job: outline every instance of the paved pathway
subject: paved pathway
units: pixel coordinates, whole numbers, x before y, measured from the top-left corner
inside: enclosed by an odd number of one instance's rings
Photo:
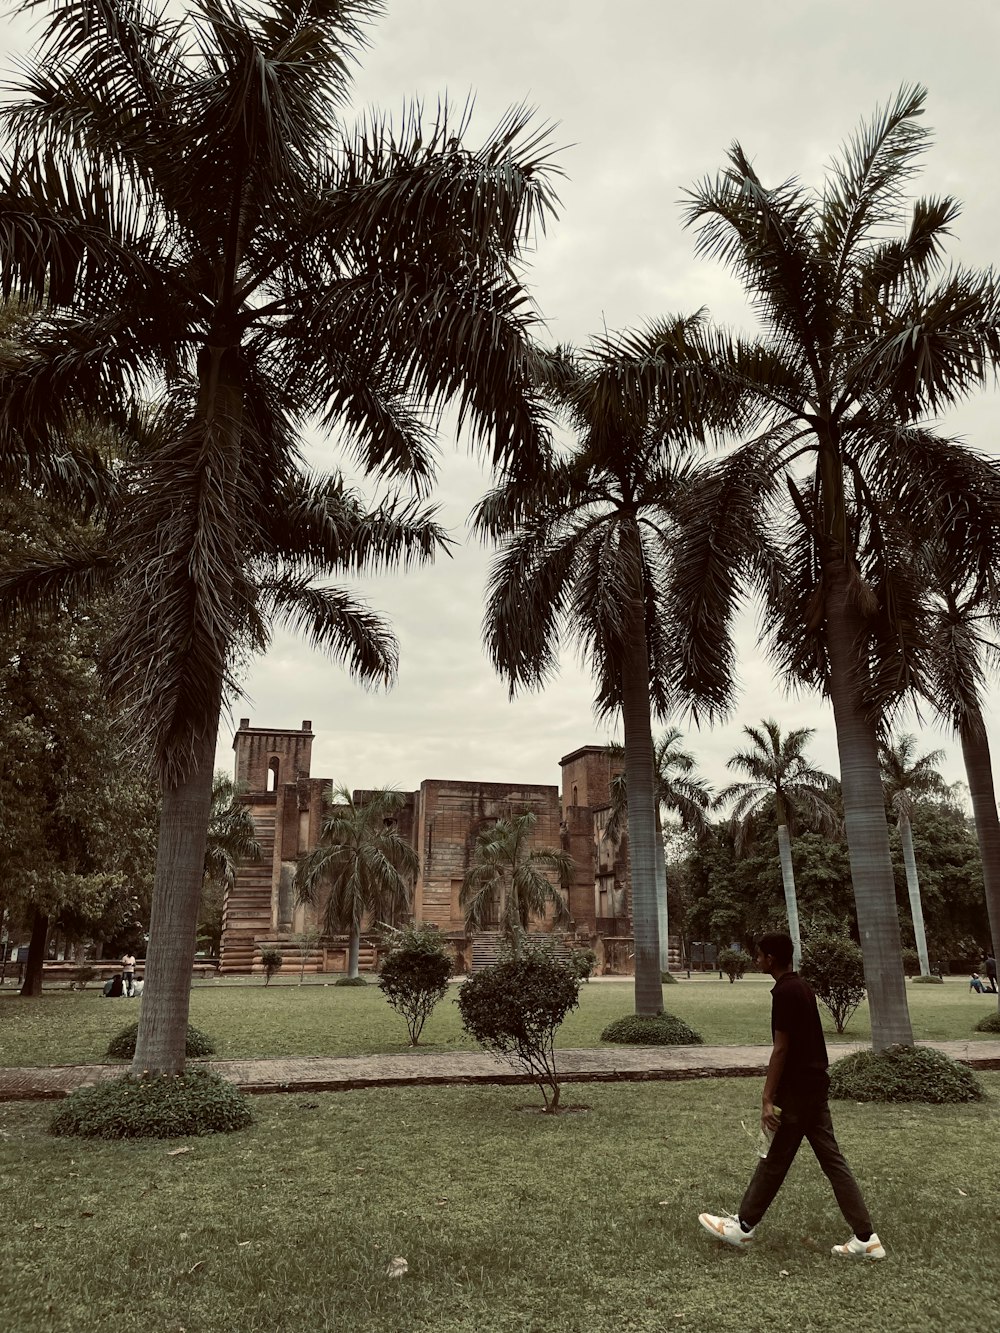
[[[470,1051],[440,1053],[416,1051],[402,1054],[344,1058],[322,1057],[205,1062],[206,1066],[246,1091],[255,1093],[336,1091],[383,1086],[419,1085],[524,1084],[530,1079],[482,1053]],[[562,1082],[673,1080],[764,1075],[770,1046],[605,1047],[559,1050],[556,1058]],[[59,1098],[79,1087],[121,1074],[126,1066],[119,1064],[23,1068],[0,1068],[0,1101]],[[973,1041],[921,1042],[977,1069],[1000,1069],[1000,1039]],[[867,1043],[830,1043],[832,1057],[865,1048]]]

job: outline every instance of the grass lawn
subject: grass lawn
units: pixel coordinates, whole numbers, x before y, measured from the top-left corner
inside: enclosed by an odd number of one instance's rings
[[[571,1087],[589,1111],[551,1119],[524,1111],[535,1103],[523,1088],[396,1089],[254,1099],[256,1124],[245,1133],[201,1139],[104,1144],[47,1137],[50,1105],[0,1104],[0,1187],[7,1202],[0,1273],[0,1302],[5,1326],[20,1333],[419,1333],[657,1333],[674,1328],[741,1333],[790,1329],[829,1333],[987,1327],[1000,1285],[996,1219],[1000,1210],[1000,1074],[985,1074],[989,1101],[957,1108],[834,1105],[838,1131],[889,1253],[881,1265],[835,1259],[828,1248],[848,1235],[831,1193],[806,1148],[749,1253],[726,1248],[700,1230],[696,1213],[736,1208],[754,1159],[739,1119],[754,1116],[759,1087],[744,1080]],[[397,1255],[410,1266],[400,1281],[385,1275]]]
[[[374,984],[366,990],[322,985],[237,985],[221,982],[193,986],[190,1022],[216,1040],[217,1058],[277,1057],[283,1055],[354,1055],[407,1049],[406,1022],[391,1010]],[[110,1037],[137,1018],[139,1001],[105,1000],[98,989],[79,992],[51,988],[38,1000],[23,1000],[8,991],[0,991],[0,1066],[102,1062]],[[711,974],[664,988],[665,1007],[696,1028],[708,1044],[766,1044],[769,1040],[770,978],[755,974],[734,985]],[[943,986],[908,985],[908,998],[916,1038],[982,1040],[972,1030],[976,1021],[996,1007],[995,997],[970,994],[965,978],[951,978]],[[631,981],[596,981],[582,988],[580,1008],[568,1017],[559,1032],[558,1044],[569,1048],[598,1046],[600,1032],[609,1022],[634,1010]],[[434,1051],[473,1047],[461,1028],[453,985],[426,1025],[420,1045]],[[871,1036],[865,1004],[850,1022],[844,1038],[864,1040]],[[828,1040],[838,1040],[827,1017]]]

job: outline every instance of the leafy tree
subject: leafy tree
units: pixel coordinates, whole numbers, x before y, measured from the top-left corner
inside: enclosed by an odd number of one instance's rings
[[[747,967],[751,965],[752,960],[749,954],[742,950],[735,950],[728,947],[719,951],[717,962],[720,969],[728,976],[730,983],[734,984],[736,979],[742,979],[745,974]]]
[[[721,714],[733,697],[733,612],[751,590],[763,598],[763,638],[788,681],[821,690],[831,700],[838,740],[846,826],[876,1048],[913,1041],[899,956],[900,938],[877,750],[877,724],[897,700],[919,684],[926,620],[921,613],[924,589],[912,554],[913,534],[940,533],[942,541],[973,551],[982,566],[996,560],[996,471],[970,450],[919,425],[923,413],[937,414],[984,383],[1000,354],[1000,294],[994,274],[944,264],[944,244],[959,207],[951,198],[909,200],[908,189],[929,134],[920,126],[925,90],[906,87],[853,136],[831,167],[820,192],[793,180],[767,187],[740,144],[733,145],[726,170],[692,189],[686,222],[698,228],[698,252],[722,260],[741,280],[761,319],[762,335],[748,338],[717,333],[715,352],[720,380],[743,396],[744,442],[710,465],[688,494],[676,554],[672,604],[676,644],[674,685],[701,716]]]
[[[663,816],[664,810],[676,816],[683,830],[703,834],[707,826],[706,813],[713,801],[707,781],[697,774],[694,756],[679,745],[684,733],[672,726],[654,742],[654,805],[656,834],[657,910],[661,971],[669,970],[669,887],[664,850]],[[605,832],[609,838],[617,840],[627,820],[627,778],[622,772],[611,779],[612,809]],[[621,748],[612,746],[612,754]]]
[[[898,736],[894,743],[891,739],[881,742],[879,751],[885,797],[895,814],[901,842],[916,948],[922,976],[930,976],[930,969],[911,825],[915,801],[918,796],[941,795],[947,787],[935,766],[944,758],[944,752],[939,749],[918,757],[915,753],[917,741],[913,734]]]
[[[261,954],[261,962],[265,977],[265,987],[268,986],[273,976],[281,970],[284,960],[281,950],[273,946],[269,946],[262,949]]]
[[[526,1072],[543,1093],[545,1113],[554,1114],[559,1111],[560,1091],[554,1053],[554,1035],[568,1012],[577,1007],[582,980],[567,963],[552,956],[544,945],[527,945],[522,951],[478,972],[459,987],[458,1003],[464,1028],[486,1051]]]
[[[864,965],[861,950],[845,931],[841,929],[810,933],[803,955],[801,974],[833,1017],[837,1033],[843,1033],[850,1019],[864,998],[866,986]]]
[[[516,950],[521,938],[528,930],[531,919],[543,916],[550,902],[553,906],[557,923],[568,918],[568,910],[564,891],[573,870],[572,858],[562,850],[533,847],[532,841],[538,817],[533,811],[523,811],[497,820],[478,831],[469,867],[463,878],[459,901],[465,912],[467,930],[481,931],[495,919],[499,919],[500,929],[509,946]],[[552,873],[558,877],[558,886],[549,877]]]
[[[793,942],[793,965],[797,970],[801,957],[801,940],[790,836],[798,816],[810,824],[832,830],[836,821],[827,795],[834,781],[830,775],[810,766],[804,754],[807,743],[815,735],[815,728],[799,728],[782,735],[779,724],[774,719],[765,719],[759,727],[744,726],[743,731],[752,744],[726,761],[728,769],[745,773],[749,780],[730,784],[716,798],[716,806],[730,805],[739,849],[751,824],[747,816],[759,814],[764,806],[773,803],[776,816],[781,875],[786,907],[788,932]]]
[[[409,909],[412,881],[418,869],[418,855],[397,830],[396,821],[406,798],[400,792],[385,788],[362,792],[357,799],[347,786],[332,787],[317,846],[297,862],[295,880],[299,901],[320,910],[324,934],[349,933],[348,979],[357,979],[361,926],[366,915],[371,920],[391,920],[396,914]]]
[[[671,704],[666,684],[668,638],[660,611],[670,556],[671,514],[684,483],[681,449],[702,428],[694,413],[693,377],[684,373],[697,359],[698,318],[659,322],[642,331],[596,341],[584,352],[564,349],[549,359],[543,388],[566,415],[577,442],[564,456],[551,459],[536,477],[508,476],[477,505],[474,524],[481,535],[504,543],[491,571],[484,629],[487,649],[496,667],[510,682],[511,692],[541,686],[555,666],[562,633],[576,641],[595,678],[599,715],[621,714],[623,720],[635,965],[635,1001],[638,1014],[655,1015],[663,1008],[657,914],[654,758],[650,713],[664,718]]]
[[[435,927],[418,924],[401,929],[393,935],[390,950],[380,969],[378,985],[391,1007],[405,1017],[411,1046],[417,1046],[424,1024],[435,1006],[445,996],[452,969],[451,956],[439,932]]]
[[[101,527],[91,544],[39,554],[24,579],[4,589],[7,605],[54,604],[110,579],[122,593],[122,614],[109,655],[110,680],[142,722],[162,789],[161,831],[136,1070],[181,1070],[219,713],[247,654],[265,647],[275,621],[303,631],[369,686],[393,679],[396,647],[382,620],[342,591],[312,581],[333,571],[358,573],[431,558],[444,540],[440,528],[410,501],[366,507],[335,478],[312,479],[300,469],[299,444],[309,423],[338,431],[363,471],[426,486],[431,476],[430,429],[448,403],[495,460],[534,457],[545,444],[526,335],[532,316],[517,269],[523,243],[553,210],[547,143],[521,109],[506,116],[479,150],[466,147],[468,120],[443,106],[432,125],[414,108],[398,130],[377,115],[355,131],[341,121],[351,66],[376,0],[278,0],[272,5],[210,0],[188,15],[141,0],[54,0],[47,25],[2,114],[7,146],[0,165],[0,287],[44,304],[46,315],[24,358],[0,369],[3,472],[69,491],[97,507]],[[114,424],[136,443],[129,465],[109,475],[100,457],[66,449],[69,424],[82,417]]]

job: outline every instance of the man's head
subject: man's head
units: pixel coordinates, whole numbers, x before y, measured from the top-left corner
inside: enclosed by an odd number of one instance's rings
[[[787,934],[779,932],[771,932],[762,936],[757,943],[757,965],[764,971],[770,973],[783,972],[791,968],[794,952],[793,942]]]

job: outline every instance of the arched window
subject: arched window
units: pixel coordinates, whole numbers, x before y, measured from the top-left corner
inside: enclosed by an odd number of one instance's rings
[[[277,791],[280,762],[277,757],[272,757],[269,762],[268,767],[267,792]]]
[[[578,804],[578,790],[576,784],[572,788],[572,804],[575,808]]]

